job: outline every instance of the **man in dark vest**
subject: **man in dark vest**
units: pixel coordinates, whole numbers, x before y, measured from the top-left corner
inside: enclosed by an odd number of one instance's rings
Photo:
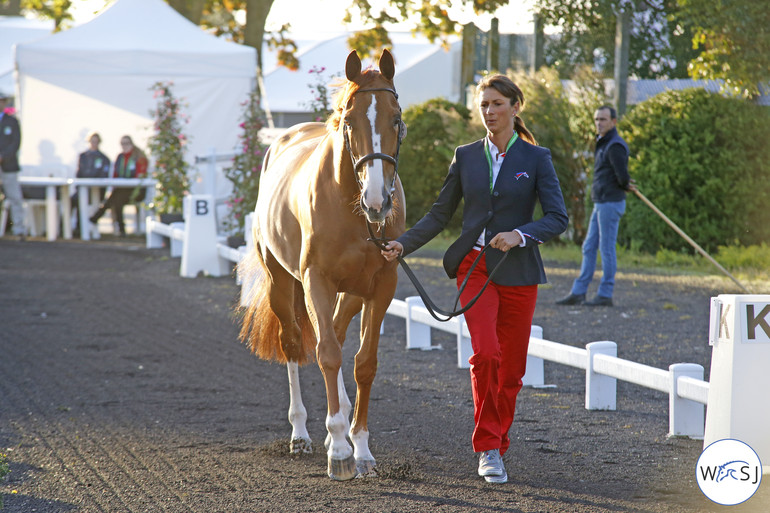
[[[12,222],[12,233],[16,238],[24,239],[26,231],[24,220],[23,198],[21,188],[18,179],[20,168],[18,161],[18,155],[21,137],[19,123],[13,115],[13,109],[7,109],[9,96],[0,91],[0,179],[5,197],[10,206],[10,211]]]
[[[616,110],[605,104],[595,112],[595,125],[598,132],[595,153],[595,160],[591,196],[594,205],[590,220],[587,234],[582,247],[583,256],[580,275],[574,282],[570,294],[555,303],[562,305],[613,306],[612,301],[616,268],[616,245],[619,222],[625,211],[625,203],[626,192],[637,189],[628,173],[628,165],[629,151],[627,143],[621,138],[616,129],[617,119]],[[594,274],[597,258],[597,250],[601,255],[603,273],[596,295],[593,299],[586,301],[586,294]]]

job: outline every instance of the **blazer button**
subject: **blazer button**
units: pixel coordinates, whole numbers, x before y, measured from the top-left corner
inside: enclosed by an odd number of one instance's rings
[[[493,211],[489,210],[491,211],[488,211],[488,216],[492,216],[493,215]]]
[[[499,191],[494,191],[493,196],[498,197],[500,195]]]

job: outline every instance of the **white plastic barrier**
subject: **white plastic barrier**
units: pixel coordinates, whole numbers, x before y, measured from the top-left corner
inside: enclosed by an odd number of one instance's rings
[[[527,372],[523,380],[525,385],[544,386],[543,362],[546,360],[586,370],[586,409],[616,410],[617,379],[660,391],[669,394],[669,436],[687,436],[693,438],[702,438],[704,433],[704,406],[707,402],[710,383],[703,381],[704,371],[702,366],[688,363],[672,364],[668,371],[617,358],[617,346],[615,342],[605,341],[590,343],[583,349],[542,339],[542,327],[532,326],[527,362]],[[393,300],[388,310],[389,314],[405,318],[407,325],[407,349],[431,349],[430,329],[438,329],[457,335],[458,368],[469,368],[468,359],[472,353],[469,334],[464,319],[459,316],[447,322],[436,321],[427,311],[419,297],[409,297],[405,301]]]
[[[718,440],[728,438],[740,440],[753,448],[763,464],[763,473],[770,473],[770,411],[765,402],[765,395],[770,388],[770,374],[767,369],[770,358],[770,295],[720,295],[712,299],[709,343],[713,346],[710,375],[711,384],[708,395],[708,410],[705,429],[704,448]]]
[[[242,259],[245,253],[223,244],[217,234],[216,227],[215,204],[212,195],[189,195],[184,198],[184,222],[178,223],[164,224],[151,217],[146,218],[146,248],[162,248],[166,239],[170,240],[171,257],[181,257],[180,277],[195,277],[202,273],[209,276],[225,276],[232,273],[234,265]],[[247,232],[250,225],[250,217],[247,221]]]

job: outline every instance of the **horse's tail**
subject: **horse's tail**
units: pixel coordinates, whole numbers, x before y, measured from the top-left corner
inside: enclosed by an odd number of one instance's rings
[[[304,303],[304,290],[299,282],[294,282],[294,311],[296,321],[301,331],[301,343],[292,348],[287,353],[282,346],[280,338],[280,322],[270,305],[269,297],[270,281],[259,250],[256,248],[237,265],[240,276],[247,277],[243,283],[253,283],[247,298],[248,305],[242,319],[240,334],[241,341],[249,345],[252,352],[259,358],[284,364],[291,360],[303,365],[313,360],[316,343],[316,336]]]

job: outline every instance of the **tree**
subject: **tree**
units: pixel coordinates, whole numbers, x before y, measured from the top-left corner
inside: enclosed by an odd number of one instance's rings
[[[63,29],[66,22],[72,21],[72,17],[69,11],[72,5],[72,0],[22,0],[21,5],[22,9],[32,11],[44,18],[50,19],[54,20],[54,33]]]
[[[373,55],[391,44],[385,24],[398,22],[404,20],[416,20],[414,30],[424,35],[432,42],[439,40],[446,45],[448,36],[459,33],[461,29],[460,23],[452,18],[449,12],[450,8],[472,8],[475,14],[490,13],[507,4],[510,0],[392,0],[386,4],[375,8],[369,0],[352,0],[342,21],[349,23],[355,19],[373,25],[371,28],[357,32],[348,39],[348,45],[365,55]]]
[[[0,0],[0,15],[11,16],[17,16],[21,15],[21,0]]]
[[[691,48],[692,33],[688,25],[680,20],[677,0],[596,0],[592,2],[581,0],[535,0],[535,10],[547,25],[558,27],[562,32],[548,41],[546,51],[546,64],[559,70],[561,76],[570,76],[577,67],[587,64],[611,77],[615,59],[616,14],[622,9],[631,9],[631,43],[629,51],[629,74],[641,78],[683,78],[687,76],[687,64],[697,53]]]
[[[754,0],[678,0],[681,10],[681,17],[694,27],[693,46],[701,51],[690,64],[689,71],[694,78],[723,79],[726,91],[742,97],[752,97],[759,94],[759,84],[770,85],[770,10],[767,3]]]

